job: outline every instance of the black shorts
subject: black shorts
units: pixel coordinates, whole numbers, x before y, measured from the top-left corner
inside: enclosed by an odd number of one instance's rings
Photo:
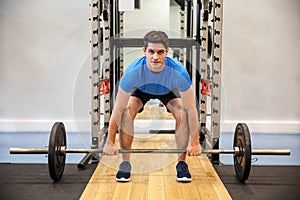
[[[157,99],[161,101],[166,107],[167,109],[167,105],[169,101],[175,98],[180,98],[180,95],[177,89],[174,90],[166,94],[162,95],[155,95],[147,93],[145,93],[138,89],[137,89],[130,95],[139,98],[142,102],[143,106],[151,99]],[[143,111],[143,109],[142,107],[139,111],[139,113]],[[171,112],[168,109],[166,110],[169,112]]]

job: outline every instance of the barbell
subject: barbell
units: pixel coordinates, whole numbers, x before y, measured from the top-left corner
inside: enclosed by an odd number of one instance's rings
[[[66,133],[64,124],[61,122],[56,122],[52,127],[50,136],[49,140],[49,144],[48,148],[10,148],[10,154],[48,154],[48,165],[50,177],[55,181],[59,181],[62,177],[64,171],[65,165],[66,153],[95,153],[99,154],[103,153],[103,149],[68,149],[66,142]],[[212,149],[208,150],[202,150],[202,154],[233,154],[235,171],[237,178],[240,182],[245,182],[248,178],[250,173],[251,167],[251,163],[252,155],[290,155],[290,149],[251,149],[251,140],[250,133],[248,127],[245,123],[239,123],[236,127],[234,135],[233,149],[231,150]],[[119,149],[119,153],[160,153],[158,154],[168,153],[166,154],[173,153],[182,154],[186,153],[186,149],[131,149],[127,150],[123,149]]]

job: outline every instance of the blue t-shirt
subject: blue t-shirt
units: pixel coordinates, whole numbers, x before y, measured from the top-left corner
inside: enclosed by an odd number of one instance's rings
[[[169,57],[165,57],[165,65],[164,69],[160,72],[156,73],[149,70],[146,63],[146,57],[144,56],[137,59],[130,64],[125,71],[120,81],[120,87],[126,92],[133,92],[137,88],[142,91],[146,93],[157,95],[162,95],[166,94],[175,89],[178,89],[179,92],[183,92],[189,89],[192,83],[190,77],[188,73],[181,63],[174,59]]]

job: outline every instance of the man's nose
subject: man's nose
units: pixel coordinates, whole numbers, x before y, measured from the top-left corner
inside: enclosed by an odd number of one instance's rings
[[[159,57],[157,52],[154,52],[153,57],[153,59],[158,59],[158,57]]]

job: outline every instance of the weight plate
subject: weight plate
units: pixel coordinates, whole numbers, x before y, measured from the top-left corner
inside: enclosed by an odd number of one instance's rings
[[[247,124],[243,123],[239,123],[236,127],[234,137],[234,142],[233,146],[239,148],[239,154],[235,155],[234,156],[234,162],[235,172],[238,180],[243,183],[244,182],[248,179],[250,173],[251,167],[251,138],[249,130]]]
[[[48,165],[50,176],[54,181],[59,181],[63,175],[65,164],[66,155],[61,153],[60,150],[62,146],[66,146],[66,133],[65,129],[64,124],[60,122],[56,122],[53,126],[51,132],[49,140],[48,153]]]

